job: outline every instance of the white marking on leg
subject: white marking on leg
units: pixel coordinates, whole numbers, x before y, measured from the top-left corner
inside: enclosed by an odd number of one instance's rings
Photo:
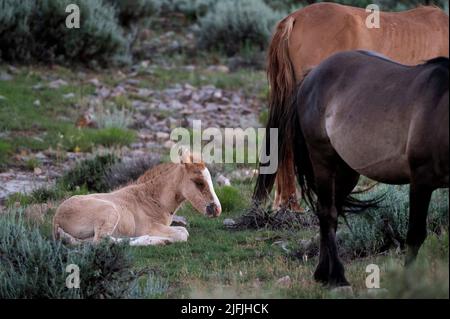
[[[130,238],[129,246],[141,246],[160,245],[164,245],[172,243],[174,240],[170,238],[166,237],[156,236],[143,235],[145,236],[134,237],[136,238]]]

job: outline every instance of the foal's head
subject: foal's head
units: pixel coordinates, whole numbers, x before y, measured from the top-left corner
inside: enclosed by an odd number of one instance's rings
[[[194,162],[192,155],[184,156],[181,160],[181,164],[183,168],[183,178],[180,186],[183,197],[191,203],[199,212],[203,212],[207,217],[218,217],[221,213],[221,205],[217,196],[214,190],[210,172],[204,163],[199,161]]]

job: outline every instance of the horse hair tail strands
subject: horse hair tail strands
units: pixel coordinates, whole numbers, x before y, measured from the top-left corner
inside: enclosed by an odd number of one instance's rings
[[[289,56],[289,39],[292,32],[295,20],[292,16],[289,16],[280,21],[272,38],[267,57],[267,75],[270,87],[269,105],[270,115],[275,116],[282,109],[290,106],[290,101],[296,85],[294,70],[292,63]]]
[[[59,224],[55,223],[53,225],[52,232],[53,240],[57,240],[60,239],[59,233],[58,232]]]
[[[266,128],[266,150],[270,150],[270,128],[279,128],[279,140],[280,138],[280,124],[283,124],[282,120],[287,109],[291,106],[292,97],[295,87],[295,79],[294,70],[289,55],[288,48],[289,38],[293,28],[295,21],[293,17],[289,16],[279,22],[277,26],[269,47],[267,58],[267,75],[270,87],[269,102],[269,116]],[[258,202],[266,200],[274,185],[276,174],[259,174],[257,180],[255,190],[252,198]]]

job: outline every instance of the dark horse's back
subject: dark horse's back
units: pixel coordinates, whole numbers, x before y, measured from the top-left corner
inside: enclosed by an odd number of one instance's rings
[[[419,167],[423,167],[429,183],[436,187],[448,187],[449,113],[449,58],[436,58],[418,66],[404,66],[371,52],[359,51],[349,51],[333,55],[308,74],[298,92],[297,99],[298,103],[294,106],[305,140],[314,142],[312,148],[321,153],[336,152],[347,165],[358,173],[381,182],[397,184],[410,183]]]

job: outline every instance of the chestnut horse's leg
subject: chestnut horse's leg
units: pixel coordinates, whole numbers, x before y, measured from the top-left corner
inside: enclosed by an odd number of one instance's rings
[[[294,211],[301,211],[300,205],[299,205],[296,193],[296,180],[293,162],[293,153],[290,148],[287,152],[286,158],[281,162],[276,178],[276,187],[275,198],[273,206],[276,209],[283,207],[287,208]]]
[[[425,239],[427,234],[427,217],[428,209],[432,193],[434,189],[427,186],[412,182],[410,186],[410,207],[409,222],[406,242],[408,251],[405,262],[406,266],[410,264],[415,260],[419,250]]]

